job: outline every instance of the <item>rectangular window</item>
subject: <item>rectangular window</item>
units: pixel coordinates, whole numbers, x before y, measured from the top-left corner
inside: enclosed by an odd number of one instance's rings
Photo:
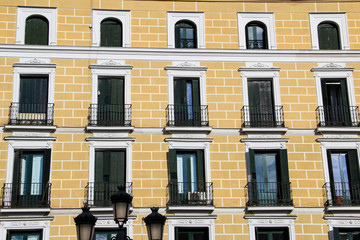
[[[95,153],[95,172],[94,195],[94,206],[111,206],[110,196],[117,192],[117,186],[126,187],[126,156],[124,150],[96,150]]]
[[[98,101],[97,110],[97,125],[108,126],[123,126],[125,118],[125,111],[126,111],[124,103],[124,78],[114,77],[103,77],[98,79],[98,98],[97,103]]]
[[[49,202],[50,186],[49,182],[50,164],[50,158],[51,150],[15,150],[14,170],[12,188],[12,207],[45,207],[49,206]]]
[[[211,184],[205,182],[204,154],[203,150],[180,150],[170,149],[169,154],[170,181],[169,185],[170,197],[170,204],[177,205],[196,204],[194,205],[203,204],[210,204],[211,200],[211,189]]]
[[[343,206],[360,205],[360,188],[359,165],[356,150],[345,150],[341,151],[337,150],[327,150],[328,161],[330,177],[330,185],[331,195],[330,204],[337,206]]]
[[[248,204],[252,206],[279,206],[284,205],[288,206],[292,204],[290,193],[290,186],[288,170],[287,150],[285,149],[270,151],[249,149],[250,162],[251,182],[248,183],[249,196],[249,200]]]
[[[209,240],[209,229],[206,227],[175,227],[175,240]]]
[[[333,232],[334,234],[334,240],[359,240],[360,238],[360,229],[358,228],[334,228]]]
[[[289,240],[289,231],[287,227],[282,228],[278,228],[268,227],[270,228],[262,227],[257,227],[255,228],[256,236],[256,240]]]
[[[9,230],[7,236],[7,240],[42,240],[42,231],[38,230],[30,231],[23,231]]]

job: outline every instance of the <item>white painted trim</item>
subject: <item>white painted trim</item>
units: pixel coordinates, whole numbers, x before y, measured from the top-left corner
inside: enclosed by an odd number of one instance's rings
[[[353,68],[345,67],[344,64],[324,63],[319,63],[320,67],[316,68],[312,68],[311,71],[314,72],[315,84],[316,90],[316,94],[318,106],[323,106],[323,99],[322,94],[321,79],[327,78],[328,79],[346,79],[348,98],[349,102],[349,106],[356,106],[355,96],[354,92],[353,75],[352,73],[354,69]],[[324,121],[324,116],[320,116],[322,121]],[[351,120],[354,121],[354,119]]]
[[[207,227],[209,230],[209,240],[215,240],[215,226],[214,219],[210,219],[204,218],[197,216],[192,216],[192,215],[185,218],[186,219],[180,217],[176,220],[176,216],[168,219],[168,236],[169,240],[175,240],[175,227],[192,227],[190,228]]]
[[[239,48],[242,49],[246,49],[246,30],[245,28],[248,23],[254,21],[262,22],[266,27],[267,28],[267,32],[268,48],[271,49],[276,49],[275,27],[274,20],[274,14],[272,13],[238,13],[237,16],[238,16]]]
[[[295,240],[295,228],[294,219],[290,218],[280,218],[269,217],[265,218],[258,218],[248,219],[249,223],[249,239],[252,240],[256,240],[256,236],[255,229],[257,227],[273,227],[271,228],[287,227],[289,230],[289,240]]]
[[[183,150],[203,150],[204,152],[205,181],[206,182],[211,182],[211,178],[210,161],[210,147],[209,142],[192,142],[194,141],[187,142],[183,141],[179,142],[177,141],[173,141],[170,139],[168,139],[169,145],[169,151],[170,149]]]
[[[92,21],[92,46],[100,46],[100,38],[101,34],[100,31],[101,27],[100,26],[102,21],[107,18],[114,18],[118,20],[122,23],[122,42],[123,46],[121,47],[131,47],[131,12],[129,11],[125,11],[103,10],[93,10],[92,13],[93,14]]]
[[[341,48],[342,50],[346,50],[350,49],[349,41],[347,24],[346,15],[345,13],[309,13],[310,28],[312,44],[312,49],[317,50],[319,50],[319,45],[318,30],[317,28],[319,24],[325,21],[327,21],[335,23],[338,25],[340,37],[341,44]]]
[[[32,7],[18,7],[17,10],[17,17],[16,36],[15,43],[18,44],[25,44],[25,31],[26,19],[31,16],[34,15],[40,15],[44,17],[48,20],[49,26],[49,32],[48,45],[56,45],[57,23],[57,9],[55,8],[46,8],[40,7],[42,8]]]
[[[89,145],[89,163],[88,182],[94,182],[95,180],[95,152],[96,150],[117,149],[124,149],[125,151],[126,163],[126,182],[131,182],[132,180],[132,141],[120,141],[122,140],[116,141],[105,141],[93,140],[89,140],[90,144]],[[93,194],[90,195],[93,196]]]
[[[168,48],[175,48],[175,25],[178,21],[183,20],[188,20],[192,22],[196,25],[197,31],[197,44],[198,44],[197,48],[205,48],[205,34],[204,17],[204,13],[202,12],[167,12],[167,24]]]
[[[360,223],[360,219],[348,216],[347,215],[346,219],[339,218],[337,219],[330,219],[328,220],[329,232],[329,236],[330,240],[334,240],[334,236],[333,232],[334,228],[359,228]]]
[[[49,239],[50,235],[50,220],[40,220],[28,219],[21,217],[22,218],[18,218],[9,220],[1,220],[0,229],[0,239],[6,239],[8,229],[9,230],[20,230],[18,231],[25,230],[41,230],[42,232],[42,239],[45,240]]]

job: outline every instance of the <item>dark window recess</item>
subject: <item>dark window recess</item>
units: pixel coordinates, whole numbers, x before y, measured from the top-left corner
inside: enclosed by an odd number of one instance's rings
[[[116,237],[118,233],[122,234],[123,234],[124,238],[119,238],[124,240],[127,235],[127,230],[126,228],[118,229],[101,229],[97,228],[96,230],[95,228],[94,240],[110,240],[113,238],[111,237]],[[121,233],[120,232],[121,230]]]
[[[197,228],[193,227],[175,227],[175,240],[209,240],[209,229],[205,227],[201,227]]]
[[[269,228],[263,227],[257,227],[255,228],[256,236],[256,240],[289,240],[289,229],[286,227],[281,228],[267,227]]]
[[[341,45],[340,38],[339,28],[337,24],[333,22],[322,22],[317,26],[318,31],[319,45],[319,49],[324,50],[336,50],[341,49]]]
[[[247,49],[268,49],[267,29],[265,24],[261,22],[255,21],[248,23],[245,28],[246,28],[246,41]]]
[[[261,151],[250,149],[249,152],[250,162],[251,180],[248,184],[248,188],[249,200],[247,204],[250,206],[288,206],[292,205],[288,168],[287,150],[285,149],[270,151]]]
[[[106,150],[102,151],[95,151],[95,171],[94,196],[94,206],[110,206],[111,202],[110,197],[116,192],[118,186],[126,187],[126,162],[125,151],[115,150]]]
[[[42,240],[42,231],[40,230],[29,231],[25,231],[9,230],[7,234],[7,240]]]
[[[167,204],[174,205],[212,205],[212,184],[205,182],[204,154],[203,150],[188,151],[171,149],[169,151],[169,171],[170,175],[169,192],[169,203]]]
[[[45,150],[15,150],[14,169],[12,188],[11,207],[49,207],[50,203],[50,186],[49,182],[50,164],[50,158],[51,152],[50,148]]]
[[[197,31],[196,26],[193,22],[185,20],[181,20],[175,24],[175,48],[197,48]]]
[[[327,154],[329,167],[330,178],[330,182],[327,189],[328,196],[332,197],[328,200],[328,204],[332,206],[353,206],[360,205],[360,184],[359,167],[357,155],[357,150],[345,150],[341,151],[337,150],[327,150]]]
[[[360,229],[358,228],[334,228],[333,230],[334,240],[360,240]]]
[[[122,24],[119,20],[110,18],[107,18],[101,22],[100,31],[101,33],[100,46],[107,47],[122,47],[123,42],[122,35]]]
[[[49,29],[49,23],[47,19],[45,17],[36,15],[35,16],[31,16],[26,19],[25,32],[25,44],[34,45],[48,45]]]

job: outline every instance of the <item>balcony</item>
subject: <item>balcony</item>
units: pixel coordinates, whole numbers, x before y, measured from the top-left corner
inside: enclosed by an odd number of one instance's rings
[[[213,183],[211,182],[200,183],[196,182],[170,182],[168,186],[168,192],[169,198],[168,205],[171,206],[213,206]]]
[[[89,110],[89,125],[92,126],[131,126],[131,104],[115,105],[116,104],[107,105],[91,104]]]
[[[3,208],[50,208],[50,203],[51,183],[5,183],[2,189],[2,197],[3,195],[2,204]]]
[[[326,193],[327,199],[326,203],[325,205],[329,207],[351,207],[355,206],[359,207],[360,205],[360,183],[342,182],[327,182],[329,183],[325,183],[323,187]]]
[[[358,127],[359,125],[359,111],[358,106],[343,106],[340,105],[336,106],[320,106],[316,109],[317,113],[317,118],[318,126],[321,127]]]
[[[246,186],[248,190],[248,199],[247,206],[254,207],[272,207],[289,206],[293,206],[293,203],[291,193],[291,182],[249,182]]]
[[[85,198],[89,207],[111,207],[112,205],[110,197],[115,193],[118,191],[118,186],[122,186],[122,184],[117,182],[118,183],[109,183],[111,182],[104,183],[88,182],[87,186],[85,188]],[[128,194],[132,195],[132,182],[126,182],[124,188],[125,186],[125,190]]]
[[[10,108],[10,118],[9,125],[32,125],[53,126],[53,121],[54,103],[26,103],[12,102]]]
[[[243,127],[248,128],[284,128],[284,119],[283,106],[243,106],[242,111],[241,109],[242,113]]]
[[[167,126],[190,127],[208,127],[209,125],[208,110],[208,106],[206,105],[168,105],[166,109],[167,111]]]

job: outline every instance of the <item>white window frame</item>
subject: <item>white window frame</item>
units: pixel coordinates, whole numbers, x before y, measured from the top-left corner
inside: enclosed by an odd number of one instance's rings
[[[17,24],[15,42],[17,44],[25,44],[25,31],[26,19],[31,16],[34,15],[39,15],[44,17],[48,20],[49,26],[49,32],[48,45],[56,45],[57,23],[57,10],[56,8],[34,7],[18,7],[17,10]]]
[[[323,106],[323,102],[321,82],[322,79],[346,79],[348,98],[349,102],[349,106],[356,106],[355,96],[354,92],[353,75],[352,73],[354,69],[350,67],[345,67],[344,64],[340,64],[328,63],[329,64],[320,63],[320,67],[315,67],[310,70],[314,73],[316,92],[317,102],[318,106]],[[320,121],[325,121],[325,116],[320,114]],[[351,120],[355,123],[355,118]],[[353,117],[351,113],[352,119]]]
[[[285,217],[283,218],[275,218],[277,217],[271,218],[266,217],[262,218],[256,218],[248,219],[249,225],[249,232],[250,240],[256,240],[256,233],[255,228],[258,227],[278,228],[282,228],[287,227],[289,232],[289,240],[295,240],[295,228],[294,219],[290,219]]]
[[[8,148],[7,163],[6,174],[5,183],[10,183],[10,185],[13,181],[14,168],[14,164],[15,150],[35,150],[52,149],[53,147],[53,140],[35,141],[30,141],[26,139],[26,137],[25,136],[23,140],[9,140]],[[52,158],[52,150],[51,152],[50,160],[49,177],[49,182],[51,182],[51,178]],[[8,201],[9,202],[11,202],[11,195],[7,197],[5,193],[4,199]],[[24,210],[19,210],[22,211]]]
[[[90,182],[94,182],[95,180],[95,154],[96,150],[125,150],[126,166],[126,177],[125,182],[131,182],[132,180],[132,145],[131,141],[126,140],[120,141],[122,140],[112,141],[107,138],[102,139],[104,140],[88,140],[90,141],[89,148],[89,170],[88,181]],[[89,201],[94,200],[92,199],[88,199]],[[93,194],[90,195],[93,196]]]
[[[92,13],[93,14],[92,21],[92,46],[100,46],[101,36],[101,23],[104,19],[109,18],[113,18],[119,20],[122,24],[122,47],[131,47],[131,15],[130,11],[122,10],[123,11],[115,10],[93,10]]]
[[[40,220],[33,218],[26,219],[22,218],[21,219],[17,218],[10,220],[3,220],[1,221],[0,230],[0,238],[3,239],[7,239],[7,234],[9,230],[21,231],[32,230],[41,230],[42,232],[42,239],[44,240],[49,239],[50,235],[50,222],[49,218],[44,218],[44,220]]]
[[[274,20],[274,14],[272,13],[245,13],[239,12],[238,15],[239,47],[241,49],[247,49],[246,46],[246,25],[251,22],[256,21],[263,23],[266,27],[267,29],[267,33],[268,49],[276,49],[275,27]]]
[[[215,240],[215,228],[214,219],[209,219],[195,216],[191,215],[193,216],[183,217],[185,218],[168,217],[168,230],[169,240],[175,240],[175,227],[189,227],[193,228],[206,227],[209,229],[209,240]]]
[[[312,44],[312,49],[317,50],[319,50],[319,43],[318,30],[317,28],[319,24],[325,21],[333,22],[337,24],[339,29],[340,38],[341,44],[340,48],[343,50],[347,50],[350,49],[348,31],[347,25],[346,14],[344,13],[309,13],[310,28]]]
[[[244,107],[249,105],[248,89],[248,79],[271,79],[272,83],[274,100],[274,106],[280,106],[281,104],[280,96],[279,75],[280,68],[273,67],[260,63],[255,64],[251,63],[247,63],[248,67],[242,67],[238,69],[241,73],[242,85],[243,103]],[[245,121],[250,121],[250,117],[247,113],[245,116]],[[276,116],[276,119],[281,119],[283,116]],[[277,111],[274,113],[279,114]]]
[[[360,220],[358,219],[352,219],[349,217],[346,218],[348,219],[330,219],[328,220],[329,232],[333,233],[329,235],[330,240],[334,240],[334,236],[333,232],[334,228],[358,228],[359,230]]]
[[[196,25],[197,39],[197,48],[205,48],[205,34],[204,17],[204,13],[202,12],[167,12],[167,22],[168,48],[175,48],[175,25],[178,21],[183,20],[187,20],[192,22]]]

